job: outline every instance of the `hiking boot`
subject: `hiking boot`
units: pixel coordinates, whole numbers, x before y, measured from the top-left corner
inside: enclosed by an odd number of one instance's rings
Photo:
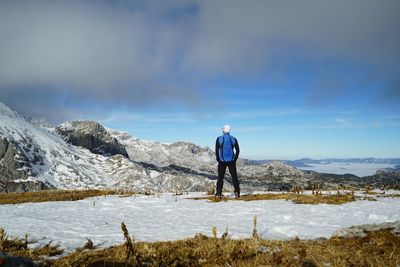
[[[217,200],[221,200],[222,199],[222,195],[215,195],[215,199]]]

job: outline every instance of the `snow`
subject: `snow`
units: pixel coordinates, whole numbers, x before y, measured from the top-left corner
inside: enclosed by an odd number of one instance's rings
[[[107,157],[91,153],[88,149],[70,145],[59,135],[55,133],[34,125],[2,103],[0,101],[0,138],[6,138],[15,145],[16,154],[15,157],[17,161],[22,163],[28,174],[28,180],[41,181],[51,185],[57,188],[77,188],[81,189],[86,188],[129,188],[130,190],[143,191],[147,188],[156,188],[155,182],[141,165],[119,156]],[[192,183],[202,184],[207,182],[206,178],[200,177]],[[63,127],[70,127],[72,122],[65,122]],[[31,167],[26,166],[25,162],[34,163]],[[153,177],[157,176],[153,171]],[[36,159],[40,159],[38,163]]]
[[[323,164],[310,164],[309,163],[310,167],[298,167],[298,169],[305,170],[310,170],[322,173],[346,174],[352,174],[356,175],[360,177],[367,176],[375,174],[377,170],[380,170],[394,167],[394,164],[374,163],[354,163],[334,162]]]
[[[290,201],[280,200],[258,201],[233,201],[214,203],[203,200],[191,200],[186,198],[195,196],[204,195],[204,193],[190,193],[189,195],[175,196],[169,193],[150,196],[141,196],[124,197],[116,196],[98,197],[72,202],[59,202],[29,203],[14,205],[0,205],[0,227],[5,229],[10,236],[22,236],[29,234],[30,239],[39,240],[38,245],[44,245],[53,240],[52,244],[59,244],[68,251],[83,246],[86,241],[85,237],[89,238],[100,247],[123,243],[123,237],[120,227],[121,222],[125,222],[130,233],[139,241],[174,240],[193,236],[197,233],[211,235],[211,230],[215,225],[219,236],[223,233],[227,226],[231,238],[251,237],[252,232],[254,215],[257,215],[257,229],[263,238],[274,239],[285,239],[297,237],[306,238],[330,237],[336,230],[354,225],[389,222],[400,220],[400,204],[397,198],[380,198],[376,201],[361,200],[341,205],[329,205],[325,204],[315,205],[294,204]]]

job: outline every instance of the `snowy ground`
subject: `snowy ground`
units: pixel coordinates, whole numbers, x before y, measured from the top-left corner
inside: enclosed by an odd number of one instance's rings
[[[172,240],[195,236],[196,232],[211,235],[212,226],[216,226],[219,236],[228,227],[231,238],[250,237],[252,233],[253,217],[257,215],[257,229],[263,238],[276,239],[292,238],[296,236],[307,238],[330,237],[332,233],[341,228],[359,224],[389,222],[400,220],[400,203],[398,199],[390,198],[380,198],[376,201],[358,201],[341,205],[302,205],[283,200],[263,201],[233,201],[213,203],[202,200],[189,200],[188,197],[199,196],[199,193],[176,197],[171,194],[164,194],[152,196],[144,196],[122,197],[116,196],[98,197],[72,202],[59,202],[29,203],[14,205],[0,205],[0,227],[5,229],[10,236],[22,236],[27,233],[31,239],[39,240],[40,245],[46,244],[53,240],[52,244],[59,244],[68,251],[84,245],[86,237],[90,238],[95,244],[103,247],[124,242],[120,226],[120,222],[125,222],[131,234],[141,241]]]
[[[393,168],[394,166],[393,164],[371,163],[354,163],[334,162],[323,164],[310,164],[309,163],[310,167],[298,167],[298,169],[306,170],[310,170],[322,173],[345,174],[353,174],[361,177],[375,174],[377,170],[380,170],[388,168]]]

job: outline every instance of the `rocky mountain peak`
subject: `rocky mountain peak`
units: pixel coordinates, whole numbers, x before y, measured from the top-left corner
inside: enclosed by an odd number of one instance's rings
[[[195,154],[201,154],[201,153],[205,154],[209,153],[213,154],[213,152],[207,147],[202,147],[190,142],[178,141],[180,142],[176,142],[169,145],[169,148],[174,149],[178,149],[185,150],[190,153]]]
[[[270,169],[280,169],[290,171],[297,170],[297,169],[289,165],[277,160],[276,160],[266,163],[260,165],[263,166],[264,166]]]
[[[63,123],[57,127],[57,129],[67,131],[72,131],[81,133],[86,134],[103,134],[107,131],[106,130],[101,124],[95,121],[87,120],[77,120],[73,121],[68,121]]]
[[[264,167],[268,175],[269,174],[275,176],[300,176],[304,175],[304,172],[291,166],[279,161],[274,161],[260,165]]]
[[[108,132],[102,125],[97,122],[88,120],[79,120],[77,121],[72,121],[66,122],[56,127],[56,132],[61,135],[64,136],[69,143],[89,149],[92,153],[99,154],[106,156],[110,156],[118,154],[128,157],[128,154],[124,146],[118,142],[119,141]]]

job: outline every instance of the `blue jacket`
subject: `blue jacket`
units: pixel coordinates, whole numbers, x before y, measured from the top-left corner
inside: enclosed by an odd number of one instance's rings
[[[225,133],[217,138],[216,143],[215,153],[217,161],[220,162],[236,162],[239,156],[240,151],[238,142],[236,138],[232,136],[229,133]],[[235,153],[234,151],[235,148]]]

